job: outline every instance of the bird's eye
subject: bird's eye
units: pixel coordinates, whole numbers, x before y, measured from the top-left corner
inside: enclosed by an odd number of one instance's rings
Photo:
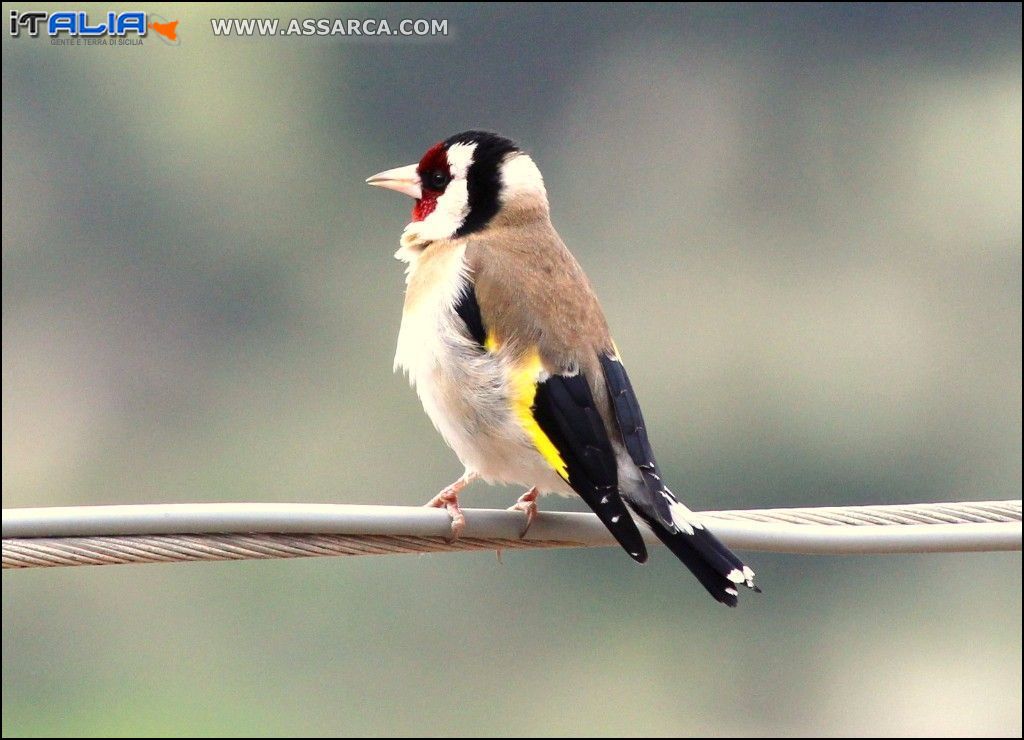
[[[443,192],[451,178],[444,172],[440,170],[431,170],[423,174],[423,183],[425,187],[434,191]]]

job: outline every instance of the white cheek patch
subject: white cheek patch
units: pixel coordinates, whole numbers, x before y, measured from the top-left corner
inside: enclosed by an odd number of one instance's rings
[[[465,179],[451,181],[446,190],[438,199],[434,211],[423,220],[410,222],[404,229],[401,241],[403,247],[422,242],[434,241],[449,238],[462,226],[469,211],[467,185]]]
[[[424,220],[411,222],[405,227],[400,242],[403,248],[411,248],[421,243],[440,240],[452,237],[464,223],[469,211],[467,182],[466,178],[477,144],[473,143],[458,143],[449,147],[446,154],[452,179],[445,191],[437,200],[435,208]]]

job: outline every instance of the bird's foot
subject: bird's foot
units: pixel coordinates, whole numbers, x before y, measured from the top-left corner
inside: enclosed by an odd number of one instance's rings
[[[446,508],[451,518],[451,539],[455,540],[460,537],[466,523],[465,517],[459,504],[458,496],[462,489],[475,479],[477,475],[468,473],[463,476],[440,492],[423,506],[433,508]]]
[[[520,535],[520,539],[525,537],[536,517],[538,512],[538,507],[537,500],[539,493],[538,488],[534,487],[523,494],[513,506],[509,507],[509,511],[521,511],[525,513],[527,521],[525,527]]]

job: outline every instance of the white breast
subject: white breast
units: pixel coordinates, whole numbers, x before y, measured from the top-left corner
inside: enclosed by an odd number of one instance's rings
[[[457,332],[455,308],[464,289],[467,278],[467,270],[464,259],[465,242],[453,244],[443,244],[422,252],[400,250],[397,256],[408,260],[406,296],[394,365],[407,373],[412,384],[418,387],[431,374],[447,355],[447,345]]]
[[[520,483],[525,486],[538,485],[543,490],[564,492],[568,489],[537,452],[511,410],[507,368],[502,353],[484,353],[466,334],[456,308],[467,287],[469,273],[465,260],[465,243],[452,242],[433,245],[425,251],[410,256],[406,299],[394,365],[405,371],[416,390],[428,416],[467,469],[492,482]]]

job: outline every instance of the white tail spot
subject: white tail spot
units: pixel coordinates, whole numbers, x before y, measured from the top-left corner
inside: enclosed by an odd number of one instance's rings
[[[670,504],[670,509],[673,521],[678,527],[689,535],[693,535],[695,529],[703,529],[703,526],[692,512],[687,507],[671,498],[665,496],[674,503]]]

